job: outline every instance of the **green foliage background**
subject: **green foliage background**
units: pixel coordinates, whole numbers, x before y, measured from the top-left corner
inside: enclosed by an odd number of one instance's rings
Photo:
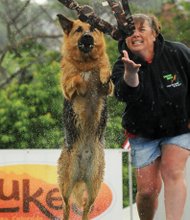
[[[60,91],[59,82],[59,75],[60,69],[59,60],[60,58],[58,53],[51,51],[47,51],[41,46],[35,46],[34,42],[26,51],[25,47],[20,53],[21,57],[17,58],[13,54],[8,53],[3,66],[8,69],[10,73],[20,66],[25,65],[35,59],[31,54],[31,50],[36,50],[35,52],[43,53],[43,60],[37,64],[29,66],[25,73],[25,77],[22,77],[22,83],[18,77],[10,83],[6,88],[0,90],[0,149],[8,149],[47,148],[59,148],[63,139],[62,124],[61,117],[62,119],[62,105],[63,99]]]

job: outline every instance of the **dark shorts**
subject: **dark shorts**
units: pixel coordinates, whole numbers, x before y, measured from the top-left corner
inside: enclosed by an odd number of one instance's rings
[[[184,134],[172,137],[163,138],[154,140],[140,137],[137,137],[129,138],[129,140],[131,148],[132,164],[137,168],[141,168],[146,166],[150,164],[156,160],[161,154],[161,150],[162,146],[166,144],[170,144],[177,145],[178,147],[190,150],[190,133],[185,133],[187,134]]]

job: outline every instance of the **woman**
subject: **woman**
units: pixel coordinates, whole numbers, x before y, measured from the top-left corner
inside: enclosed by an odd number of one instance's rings
[[[190,151],[190,49],[183,44],[176,42],[165,41],[160,33],[161,28],[158,21],[155,17],[142,14],[137,14],[133,16],[135,24],[135,30],[133,35],[119,42],[119,50],[121,54],[113,67],[112,79],[115,86],[115,95],[117,99],[126,103],[126,107],[122,119],[122,124],[128,135],[131,148],[132,160],[133,164],[136,168],[137,192],[136,200],[139,216],[141,220],[152,220],[158,205],[158,197],[161,187],[162,179],[164,184],[166,220],[181,220],[184,208],[186,196],[186,189],[184,175],[184,170]]]

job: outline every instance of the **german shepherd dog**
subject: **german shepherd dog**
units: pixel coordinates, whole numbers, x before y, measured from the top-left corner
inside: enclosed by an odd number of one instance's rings
[[[105,163],[104,158],[104,131],[106,124],[107,117],[106,102],[106,98],[112,91],[112,85],[110,79],[110,66],[108,57],[106,53],[105,42],[103,34],[86,23],[76,20],[71,20],[59,14],[58,18],[64,32],[63,46],[62,51],[63,58],[61,63],[62,71],[61,84],[64,96],[64,127],[65,141],[58,163],[58,181],[63,200],[63,219],[68,220],[70,211],[70,198],[72,193],[78,205],[82,205],[82,220],[89,220],[88,215],[93,204],[96,198],[103,180]]]

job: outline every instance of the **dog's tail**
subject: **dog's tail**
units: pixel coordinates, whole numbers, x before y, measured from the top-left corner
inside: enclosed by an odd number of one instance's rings
[[[75,203],[79,209],[80,208],[81,208],[85,206],[87,202],[88,198],[88,194],[87,192],[86,185],[85,183],[81,181],[81,182],[76,183],[75,187],[74,187],[72,195],[73,197],[73,203]]]

